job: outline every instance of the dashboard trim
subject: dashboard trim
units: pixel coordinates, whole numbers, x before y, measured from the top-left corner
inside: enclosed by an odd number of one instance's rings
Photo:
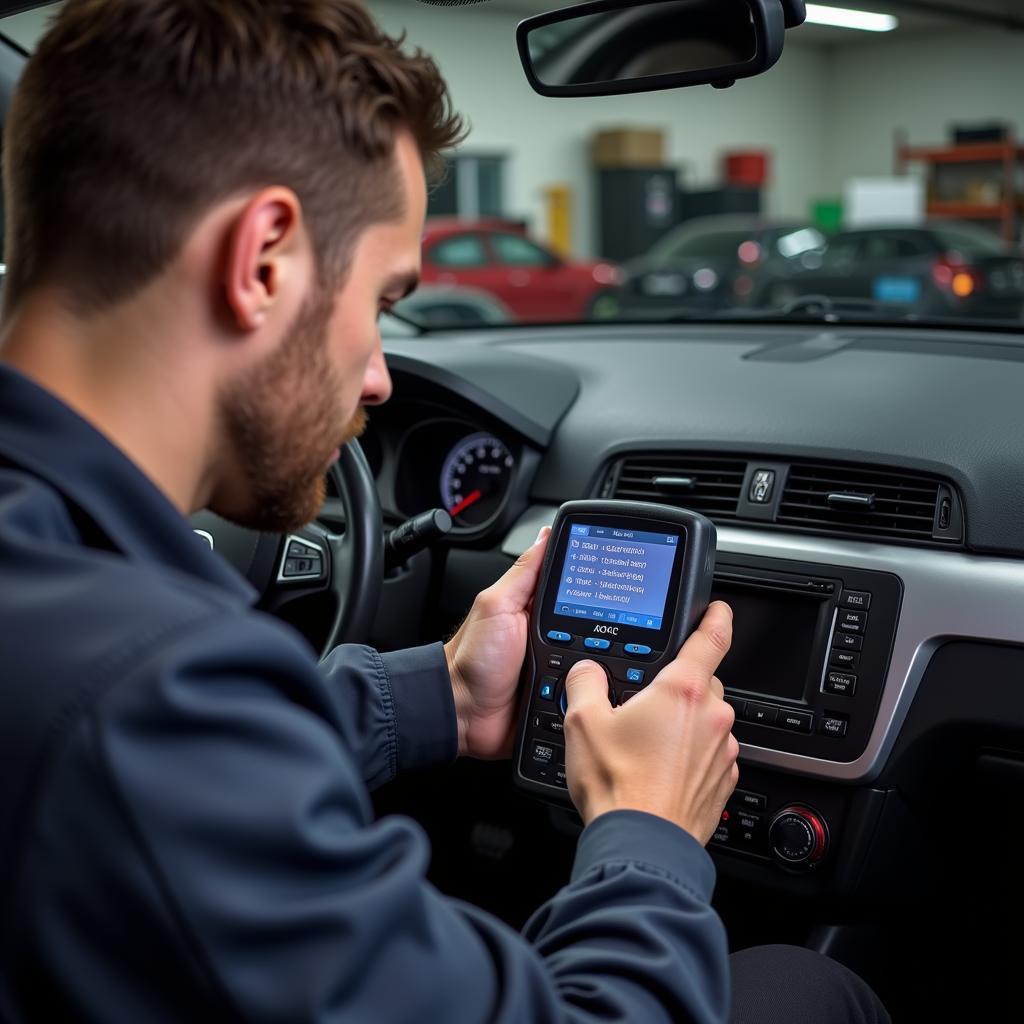
[[[1016,560],[951,551],[846,541],[719,525],[718,548],[723,553],[784,559],[812,564],[829,564],[897,574],[903,581],[904,591],[902,609],[876,721],[864,754],[850,763],[826,760],[741,743],[742,760],[815,778],[849,783],[870,782],[883,770],[933,654],[943,643],[954,640],[976,640],[1024,644],[1024,618],[1021,614],[1020,595],[1024,593],[1024,563]],[[537,504],[526,511],[506,537],[501,551],[516,558],[534,541],[540,529],[553,521],[557,507]]]

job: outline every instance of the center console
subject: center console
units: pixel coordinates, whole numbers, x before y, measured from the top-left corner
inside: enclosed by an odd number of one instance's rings
[[[718,671],[736,715],[734,734],[743,745],[832,761],[854,761],[864,753],[874,727],[891,656],[903,591],[902,583],[896,575],[852,568],[719,553],[712,598],[728,601],[735,615],[733,645]],[[775,861],[795,870],[815,867],[826,860],[832,828],[827,813],[802,801],[781,801],[768,792],[751,793],[740,788],[729,803],[713,842],[717,847]]]

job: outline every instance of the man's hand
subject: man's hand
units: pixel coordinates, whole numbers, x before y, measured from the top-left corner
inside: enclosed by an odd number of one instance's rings
[[[608,701],[608,682],[604,669],[592,662],[576,663],[566,679],[568,709],[564,725],[569,791],[586,824],[609,810],[635,809],[673,821],[705,845],[716,830],[725,803],[738,782],[738,744],[731,732],[735,713],[723,699],[723,685],[713,674],[731,645],[732,613],[727,604],[715,602],[675,659],[644,689],[623,706],[614,709]]]
[[[499,581],[479,594],[467,618],[453,638],[445,646],[458,720],[459,754],[484,759],[496,759],[511,756],[514,737],[520,672],[525,655],[531,601],[538,581],[550,530],[545,527],[535,543]]]

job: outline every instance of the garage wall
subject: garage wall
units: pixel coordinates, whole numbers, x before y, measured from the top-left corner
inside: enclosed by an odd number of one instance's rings
[[[808,200],[824,177],[826,101],[822,88],[827,58],[820,49],[790,45],[781,63],[768,74],[724,92],[705,88],[628,97],[558,100],[536,96],[525,83],[514,42],[515,14],[483,9],[425,7],[407,0],[371,0],[372,11],[391,33],[406,28],[409,38],[435,56],[448,79],[457,108],[468,116],[474,128],[465,151],[509,152],[507,200],[510,213],[529,217],[540,232],[544,227],[543,186],[560,181],[575,187],[574,248],[577,255],[593,255],[591,175],[587,151],[588,139],[595,129],[622,125],[662,127],[667,133],[670,162],[681,165],[687,182],[710,184],[717,177],[718,157],[723,150],[748,147],[773,149],[777,158],[775,181],[767,197],[770,212],[782,215],[806,216]]]
[[[845,178],[855,175],[892,175],[894,168],[894,136],[897,130],[908,130],[911,144],[938,145],[946,143],[950,123],[1004,120],[1016,126],[1018,137],[1024,134],[1024,34],[967,28],[960,31],[904,37],[893,35],[835,50],[829,66],[827,111],[830,126],[824,185],[828,190],[840,195]]]
[[[390,32],[401,32],[436,56],[449,81],[457,108],[468,116],[473,129],[464,151],[508,154],[507,203],[510,214],[527,217],[541,234],[544,229],[543,187],[556,183],[571,183],[575,196],[573,249],[578,256],[594,255],[592,177],[587,152],[589,136],[597,129],[624,125],[659,127],[667,133],[669,159],[689,185],[706,185],[715,180],[721,152],[731,148],[765,148],[775,152],[775,177],[766,197],[768,213],[778,216],[805,216],[812,198],[839,194],[850,176],[887,175],[893,172],[893,134],[908,127],[914,144],[943,143],[949,122],[1006,119],[1024,136],[1024,35],[992,30],[969,29],[917,35],[850,36],[850,44],[826,49],[797,43],[798,33],[791,34],[782,62],[768,74],[723,93],[706,88],[637,96],[558,101],[535,96],[525,83],[514,46],[516,14],[484,7],[457,8],[428,7],[408,0],[369,0],[370,8]],[[30,49],[42,32],[48,12],[36,10],[5,21],[5,31]]]

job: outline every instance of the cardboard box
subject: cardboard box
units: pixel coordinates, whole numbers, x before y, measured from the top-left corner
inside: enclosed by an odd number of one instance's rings
[[[663,131],[656,129],[631,129],[606,130],[595,133],[592,139],[591,152],[593,166],[600,168],[627,168],[632,167],[651,168],[662,167],[665,163],[665,140]]]

